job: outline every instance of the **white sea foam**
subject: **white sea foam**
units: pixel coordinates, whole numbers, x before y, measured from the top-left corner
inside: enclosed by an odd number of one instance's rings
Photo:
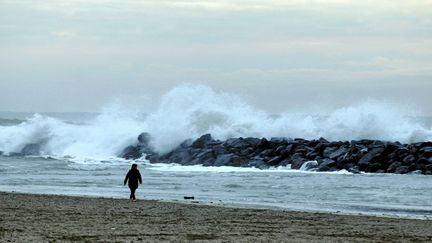
[[[313,114],[306,112],[286,112],[275,116],[253,107],[235,95],[221,92],[217,92],[205,86],[195,85],[184,85],[173,89],[162,97],[157,107],[153,107],[153,111],[146,116],[140,116],[138,111],[128,109],[128,107],[114,104],[106,107],[97,118],[83,125],[70,124],[57,119],[39,115],[35,115],[23,123],[11,126],[0,126],[0,151],[6,152],[18,152],[28,143],[41,143],[43,153],[58,156],[72,156],[76,158],[95,158],[100,160],[116,156],[125,146],[135,143],[137,135],[143,132],[149,132],[154,138],[152,142],[155,148],[162,153],[170,150],[186,139],[195,138],[205,133],[211,133],[216,139],[225,139],[231,137],[299,137],[309,139],[314,139],[322,137],[332,140],[377,139],[402,142],[406,143],[432,140],[432,130],[416,120],[416,114],[409,110],[381,101],[368,100],[357,104],[337,109],[325,114]]]
[[[319,173],[315,171],[300,170],[292,169],[289,165],[287,166],[271,167],[265,170],[259,169],[259,168],[223,166],[217,167],[213,166],[193,165],[186,166],[178,164],[171,164],[159,163],[153,164],[145,163],[145,170],[161,171],[166,172],[202,172],[225,173],[278,173]],[[345,170],[341,170],[334,172],[318,172],[324,174],[340,174],[347,175],[354,174]]]

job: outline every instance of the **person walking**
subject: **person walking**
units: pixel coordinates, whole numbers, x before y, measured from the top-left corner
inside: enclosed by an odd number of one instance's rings
[[[138,187],[139,184],[142,184],[142,180],[141,175],[138,169],[138,165],[136,164],[132,164],[132,166],[130,170],[128,172],[124,180],[124,184],[125,186],[128,181],[128,185],[130,189],[130,199],[134,201],[136,201],[135,192]]]

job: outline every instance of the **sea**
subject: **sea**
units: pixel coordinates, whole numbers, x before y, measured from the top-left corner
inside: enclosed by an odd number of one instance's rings
[[[232,137],[285,137],[313,139],[323,137],[329,140],[377,139],[407,143],[432,140],[432,118],[416,115],[413,109],[406,109],[383,101],[369,100],[321,114],[316,111],[294,111],[275,114],[270,114],[250,105],[237,96],[218,92],[204,86],[183,86],[174,89],[164,95],[153,110],[144,112],[138,108],[142,104],[126,105],[117,103],[109,104],[97,113],[76,112],[62,113],[36,113],[0,112],[0,191],[45,194],[72,195],[117,198],[129,198],[129,191],[122,181],[133,163],[138,164],[144,181],[137,192],[138,199],[151,199],[167,201],[190,202],[183,197],[194,197],[194,202],[216,205],[301,211],[372,215],[390,217],[414,218],[432,220],[432,176],[417,174],[389,174],[369,173],[353,174],[344,170],[335,172],[313,172],[280,167],[266,169],[227,167],[184,166],[176,164],[152,164],[144,158],[136,160],[125,160],[117,156],[126,146],[136,144],[139,133],[146,132],[151,134],[153,147],[160,153],[168,152],[186,139],[193,139],[210,132],[216,139],[226,139]],[[17,155],[26,144],[40,144],[41,156],[23,156]]]

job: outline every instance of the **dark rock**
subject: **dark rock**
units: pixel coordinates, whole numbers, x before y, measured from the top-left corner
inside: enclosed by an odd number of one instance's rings
[[[331,143],[329,141],[322,137],[321,137],[317,140],[322,144],[326,144]]]
[[[348,168],[347,171],[352,173],[357,174],[361,173],[359,169],[355,167],[350,167],[352,168]]]
[[[222,145],[215,145],[217,146],[213,146],[212,149],[215,155],[217,155],[226,154],[227,152],[226,148]]]
[[[184,165],[187,165],[192,159],[190,152],[186,149],[181,149],[174,151],[172,154],[164,159],[165,160],[170,163],[176,163]]]
[[[142,157],[143,156],[139,149],[137,147],[133,146],[129,146],[124,149],[123,150],[119,155],[119,157],[127,159],[137,159]]]
[[[389,154],[401,148],[403,146],[398,142],[387,142],[385,146],[385,151],[384,149],[383,153]]]
[[[262,138],[257,147],[264,149],[270,148],[269,147],[270,143],[269,142],[266,138]]]
[[[273,137],[270,139],[270,143],[274,143],[283,144],[285,143],[285,146],[288,142],[287,138],[283,137]]]
[[[419,151],[424,155],[422,156],[426,156],[428,157],[432,156],[432,146],[426,146],[428,147],[422,147]]]
[[[432,164],[432,162],[431,158],[427,159],[429,158],[422,157],[418,159],[416,163],[419,164],[427,165],[428,164]]]
[[[253,167],[261,169],[266,169],[270,167],[262,160],[253,160],[247,164],[247,167]]]
[[[188,139],[184,141],[178,146],[181,148],[187,148],[191,146],[193,142],[193,140],[189,139]]]
[[[34,155],[32,156],[40,155],[40,150],[41,148],[39,144],[26,144],[19,153],[23,156],[29,156]]]
[[[295,149],[295,153],[300,153],[304,155],[305,155],[310,152],[313,152],[314,150],[314,149],[309,147],[305,145],[299,145],[301,146],[297,146]]]
[[[373,143],[374,141],[375,140],[365,139],[361,139],[363,140],[359,140],[355,143],[366,145],[369,145]]]
[[[347,153],[347,149],[344,147],[342,147],[340,148],[335,151],[329,154],[331,155],[327,156],[331,159],[333,159],[333,160],[341,156],[346,154]]]
[[[309,147],[315,148],[319,143],[320,145],[320,141],[318,140],[312,140],[307,143],[305,144]]]
[[[314,151],[312,151],[308,152],[305,156],[306,158],[312,160],[316,158],[318,156],[319,156],[318,152]]]
[[[331,154],[337,150],[339,148],[335,147],[326,147],[323,151],[323,157],[325,158],[329,158]]]
[[[410,164],[415,163],[416,159],[417,158],[413,155],[410,155],[406,156],[403,160],[404,163],[406,164]]]
[[[396,152],[396,151],[393,152],[387,155],[387,159],[388,158],[392,160],[399,159],[399,157]]]
[[[387,169],[387,172],[389,173],[393,173],[397,170],[396,169],[402,166],[402,163],[397,161],[397,162],[392,163]]]
[[[420,170],[417,170],[409,172],[409,174],[420,174],[424,173]]]
[[[323,154],[323,151],[326,147],[326,145],[322,143],[319,143],[315,145],[314,150],[319,153],[322,154]]]
[[[294,144],[290,144],[286,146],[285,151],[289,154],[291,154],[293,151],[295,147],[295,145]]]
[[[319,161],[318,171],[327,171],[336,166],[336,161],[335,161],[332,159],[331,159],[326,158],[321,161]]]
[[[205,166],[212,166],[215,160],[215,156],[212,149],[207,149],[197,154],[194,159],[189,163],[192,164],[201,164]]]
[[[366,171],[369,172],[375,172],[380,173],[377,171],[382,170],[382,165],[379,163],[372,163],[374,164],[370,164],[367,168]]]
[[[432,173],[432,142],[428,142],[409,144],[402,144],[398,142],[385,142],[378,140],[338,141],[330,142],[323,138],[316,140],[307,140],[299,138],[294,139],[280,138],[262,139],[250,137],[246,138],[232,138],[224,141],[214,140],[210,134],[206,134],[195,140],[187,140],[170,152],[161,156],[155,152],[151,145],[151,136],[147,133],[142,133],[138,138],[138,143],[134,146],[128,146],[119,155],[128,159],[136,159],[145,155],[151,162],[176,163],[185,165],[192,164],[201,164],[205,166],[231,166],[254,167],[263,169],[272,166],[284,166],[290,164],[292,169],[300,169],[326,171],[333,171],[344,169],[356,173],[360,171],[373,172],[406,173],[414,171],[425,174]],[[319,162],[310,162],[315,160]]]
[[[279,164],[283,159],[281,156],[277,156],[273,158],[266,162],[267,164],[271,166],[275,166]]]
[[[275,151],[275,152],[277,155],[281,155],[281,152],[285,151],[286,146],[280,145],[282,146],[277,147]]]
[[[401,166],[397,168],[394,173],[399,174],[405,174],[409,172],[409,170],[408,166]]]
[[[160,158],[159,154],[155,153],[151,153],[149,154],[145,154],[145,159],[150,161],[152,163],[157,163],[159,162],[159,158]]]
[[[219,155],[214,163],[214,166],[234,166],[239,167],[246,162],[246,160],[234,154],[225,154],[223,155]]]
[[[318,169],[318,162],[316,161],[308,161],[304,163],[303,164],[300,169],[300,170],[304,171],[308,171],[315,170],[317,167]]]
[[[272,137],[269,142],[270,143],[270,147],[274,149],[275,149],[280,146],[283,145],[287,145],[288,143],[288,142],[287,138],[279,137]]]
[[[273,149],[267,149],[263,151],[260,153],[260,156],[264,157],[269,156],[274,156],[275,152]]]
[[[372,148],[381,148],[385,147],[386,144],[382,141],[378,140],[373,140],[373,142],[367,147]]]
[[[286,149],[284,149],[280,151],[279,154],[281,157],[286,158],[290,156],[292,154]]]
[[[286,158],[284,159],[280,162],[278,166],[286,166],[290,164],[292,163],[290,162],[292,162],[290,158]]]
[[[250,146],[250,145],[247,141],[242,138],[230,138],[224,142],[224,146],[231,148],[242,149],[244,149]]]
[[[420,148],[427,147],[432,147],[432,141],[429,141],[425,142],[421,142],[416,145]]]
[[[370,164],[368,163],[375,162],[381,155],[381,154],[384,150],[384,148],[373,148],[368,152],[359,160],[358,165],[361,167],[359,168],[363,170]]]
[[[249,147],[240,151],[240,155],[245,156],[247,156],[253,153],[254,153],[254,149],[251,147]]]
[[[409,172],[414,171],[418,169],[416,168],[420,167],[414,163],[413,163],[409,165],[408,166],[408,171],[411,171]]]
[[[207,134],[203,135],[199,138],[194,141],[191,146],[194,148],[203,148],[207,145],[206,144],[214,140],[213,139],[211,135],[212,134]]]
[[[127,159],[138,159],[144,156],[145,154],[145,158],[149,160],[154,163],[154,162],[158,162],[159,158],[159,154],[155,152],[153,148],[150,144],[151,137],[150,134],[146,133],[141,133],[137,138],[138,142],[136,146],[129,146],[122,150],[118,156]]]
[[[245,138],[244,141],[250,145],[252,147],[258,147],[259,143],[260,145],[261,139],[257,138],[249,137],[247,138]]]
[[[304,162],[308,161],[308,160],[302,157],[301,154],[294,154],[291,158],[291,169],[300,169]]]

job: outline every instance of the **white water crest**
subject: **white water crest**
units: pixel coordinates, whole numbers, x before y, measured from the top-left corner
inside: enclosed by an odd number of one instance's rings
[[[104,112],[95,119],[84,125],[71,124],[57,119],[36,114],[25,122],[15,126],[0,126],[0,150],[6,153],[18,152],[27,144],[35,143],[41,145],[42,154],[46,155],[65,156],[71,156],[75,158],[85,158],[106,159],[115,156],[126,146],[131,144],[135,141],[137,136],[142,130],[139,122],[133,114],[122,112],[120,108],[114,106],[109,110],[105,108]]]
[[[136,137],[142,132],[149,132],[153,138],[152,143],[156,150],[162,153],[169,151],[186,139],[196,138],[205,133],[211,133],[213,137],[223,140],[232,137],[284,137],[314,139],[321,137],[332,140],[375,139],[407,143],[432,140],[432,130],[417,119],[416,114],[411,110],[401,108],[388,102],[371,100],[340,108],[324,114],[305,112],[286,112],[276,115],[270,114],[248,104],[237,95],[215,91],[208,87],[200,85],[183,85],[173,89],[163,96],[156,107],[144,117],[139,110],[131,110],[127,106],[115,104],[104,108],[99,116],[85,124],[80,125],[67,123],[57,119],[40,115],[35,115],[21,124],[10,126],[0,126],[0,151],[7,153],[20,151],[26,144],[37,143],[41,145],[43,154],[48,155],[103,159],[115,157],[126,146],[136,143]]]

